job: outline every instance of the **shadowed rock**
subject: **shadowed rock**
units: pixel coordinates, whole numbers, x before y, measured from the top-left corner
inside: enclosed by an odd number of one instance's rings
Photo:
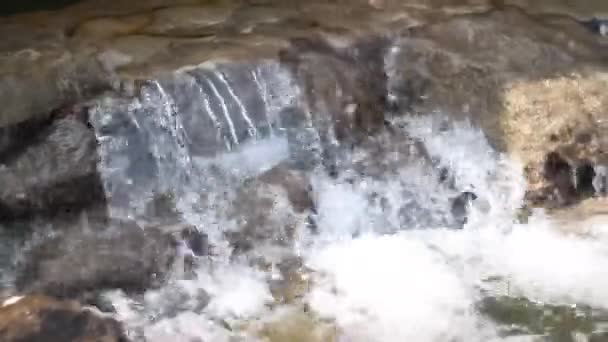
[[[128,291],[142,291],[147,288],[159,286],[167,275],[176,254],[176,243],[172,237],[152,228],[142,229],[133,225],[126,225],[99,232],[89,232],[78,230],[67,232],[43,241],[33,246],[25,254],[18,271],[16,286],[20,291],[28,293],[41,293],[60,297],[75,298],[88,293],[109,289],[122,289]]]
[[[0,151],[0,219],[8,219],[30,215],[43,214],[54,215],[63,210],[76,210],[94,204],[103,203],[104,197],[96,170],[97,160],[95,136],[81,117],[63,116],[44,122],[34,122],[3,129],[0,135],[3,141]]]

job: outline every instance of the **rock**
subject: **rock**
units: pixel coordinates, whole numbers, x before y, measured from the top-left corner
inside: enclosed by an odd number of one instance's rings
[[[31,247],[25,254],[19,268],[16,284],[17,289],[25,293],[38,293],[67,298],[75,298],[102,290],[119,289],[138,292],[153,287],[159,286],[167,276],[176,255],[176,244],[173,238],[153,228],[142,229],[132,224],[109,228],[104,231],[89,232],[81,230],[69,231],[47,239]]]
[[[101,316],[93,311],[79,306],[76,302],[66,301],[60,301],[42,296],[25,296],[6,299],[0,308],[0,340],[7,342],[37,341],[54,342],[128,342],[127,338],[120,323],[111,318]]]
[[[594,17],[605,17],[608,13],[608,5],[604,2],[600,0],[593,0],[582,2],[570,2],[564,1],[544,0],[536,1],[533,3],[522,0],[504,0],[504,3],[510,5],[516,5],[522,8],[524,8],[531,13],[538,14],[546,13],[551,14],[558,14],[570,16],[582,20],[588,20]]]
[[[608,20],[603,20],[595,18],[586,21],[582,21],[582,24],[588,28],[589,30],[602,36],[608,36]]]
[[[311,271],[304,266],[301,259],[296,256],[291,256],[274,265],[279,272],[278,277],[274,277],[270,280],[269,285],[272,294],[276,302],[287,304],[292,304],[301,303],[303,298],[309,293],[312,285],[312,278]]]
[[[192,252],[196,256],[201,256],[209,254],[209,248],[208,239],[207,235],[200,231],[194,227],[187,227],[181,231],[181,236],[187,246]]]
[[[573,173],[571,166],[556,153],[550,153],[547,157],[544,169],[544,176],[550,183],[550,185],[554,190],[557,202],[561,205],[571,204],[576,198],[577,194],[572,177]]]
[[[294,309],[288,308],[270,320],[251,325],[248,330],[253,330],[259,338],[265,341],[272,342],[292,341],[293,342],[323,342],[336,341],[340,340],[338,327],[331,323],[326,322],[310,313],[298,308]]]
[[[414,28],[389,55],[389,98],[395,99],[396,108],[415,114],[424,114],[435,111],[447,113],[455,120],[468,120],[482,129],[493,146],[523,163],[530,186],[528,198],[540,205],[551,198],[552,190],[547,189],[549,181],[543,175],[543,166],[548,154],[555,151],[575,169],[584,164],[597,165],[606,146],[601,137],[605,136],[606,104],[607,72],[601,51],[605,51],[589,31],[577,30],[573,19],[552,22],[541,17],[532,17],[522,10],[507,7],[499,11],[492,11],[482,16],[461,16],[429,25]],[[562,196],[569,197],[566,187],[562,186]],[[564,203],[571,201],[564,197]]]
[[[451,213],[459,228],[463,228],[463,227],[467,222],[468,209],[472,202],[477,199],[477,195],[471,192],[465,191],[458,196],[452,200],[451,209]]]
[[[32,44],[16,51],[0,47],[3,54],[3,65],[0,69],[0,100],[4,105],[0,113],[0,127],[5,127],[31,120],[43,119],[47,118],[51,108],[57,108],[66,104],[82,101],[110,87],[111,83],[110,78],[88,49],[83,49],[75,55],[67,51],[59,49],[37,49],[36,43],[26,39],[21,44]]]
[[[577,305],[576,310],[570,306],[533,302],[526,298],[503,295],[484,298],[477,303],[479,311],[496,323],[499,332],[506,335],[529,334],[542,334],[553,340],[573,340],[572,336],[578,333],[586,340],[585,335],[591,335],[601,321],[597,317],[597,313],[584,305]]]
[[[359,155],[354,163],[353,168],[359,175],[368,176],[374,179],[378,179],[387,180],[398,175],[401,170],[408,165],[417,165],[423,168],[428,168],[430,173],[434,166],[434,162],[428,152],[423,142],[420,140],[410,136],[404,131],[390,127],[390,128],[368,139],[355,149]]]
[[[103,191],[96,171],[97,161],[95,136],[82,119],[77,117],[66,116],[41,123],[36,122],[23,124],[16,127],[3,128],[0,133],[3,143],[0,152],[0,219],[14,218],[27,215],[46,214],[54,215],[63,210],[77,210],[95,204],[103,203],[104,199]]]
[[[384,120],[386,85],[386,76],[384,72],[383,52],[389,46],[389,41],[381,37],[374,37],[359,41],[347,48],[334,47],[327,41],[321,38],[301,39],[292,40],[290,48],[281,52],[281,59],[292,69],[296,79],[301,83],[305,93],[303,102],[307,104],[312,120],[312,124],[320,131],[322,144],[329,145],[332,139],[348,144],[357,141],[382,127]]]
[[[567,235],[577,235],[585,237],[596,237],[603,238],[606,234],[605,224],[608,222],[608,198],[591,198],[585,199],[576,205],[564,208],[548,209],[549,216],[554,222],[554,226],[561,232]]]
[[[260,175],[259,179],[261,182],[283,188],[287,195],[287,197],[293,208],[297,212],[302,212],[314,210],[314,204],[310,194],[312,190],[309,181],[304,173],[294,170],[286,168],[285,166],[280,165]]]
[[[256,246],[272,245],[277,246],[289,246],[293,241],[294,236],[307,226],[307,219],[314,209],[309,181],[302,172],[290,169],[284,165],[280,165],[249,181],[237,190],[237,196],[228,214],[230,218],[236,220],[236,231],[229,233],[229,239],[238,251],[247,251]]]

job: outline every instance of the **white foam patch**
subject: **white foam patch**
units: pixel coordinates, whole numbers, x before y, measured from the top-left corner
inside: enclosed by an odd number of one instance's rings
[[[350,240],[344,240],[327,245],[311,254],[308,265],[317,272],[316,286],[308,298],[314,312],[335,320],[347,337],[346,341],[441,341],[453,339],[467,341],[485,341],[499,338],[492,333],[496,328],[473,310],[473,305],[481,296],[481,288],[497,295],[523,296],[532,300],[555,304],[587,304],[597,308],[608,308],[608,274],[604,271],[608,265],[608,240],[589,239],[559,234],[544,218],[538,222],[525,226],[516,226],[508,233],[490,226],[480,230],[457,231],[437,230],[403,232],[390,236],[369,235]],[[500,283],[486,283],[483,279],[502,278]]]
[[[216,317],[242,318],[240,319],[249,318],[261,314],[265,309],[265,305],[272,302],[273,298],[266,282],[264,273],[245,266],[238,266],[234,265],[216,270],[212,273],[202,273],[197,282],[211,295],[211,301],[206,309],[209,314]]]
[[[412,239],[404,233],[391,236],[364,236],[354,240],[333,244],[314,254],[309,261],[309,266],[327,277],[320,279],[318,285],[310,295],[310,306],[320,314],[335,319],[349,341],[439,341],[457,338],[469,341],[481,340],[488,337],[488,332],[481,333],[477,319],[472,310],[473,296],[458,275],[446,265],[445,260],[418,239]]]
[[[605,269],[608,265],[608,240],[566,236],[549,226],[547,221],[536,220],[529,226],[518,226],[510,233],[504,236],[497,235],[493,241],[485,241],[482,257],[486,262],[486,266],[509,279],[512,287],[527,297],[554,303],[581,303],[608,309],[608,273]]]
[[[318,209],[318,226],[324,228],[324,234],[322,237],[330,240],[344,238],[348,238],[363,228],[368,228],[365,223],[366,215],[367,203],[361,192],[357,192],[352,185],[329,183],[326,179],[318,180],[316,187],[323,190],[317,192],[316,201]]]

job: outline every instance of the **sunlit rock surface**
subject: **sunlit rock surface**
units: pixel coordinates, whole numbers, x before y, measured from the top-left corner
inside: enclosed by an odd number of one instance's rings
[[[26,252],[16,280],[16,288],[23,293],[41,293],[58,297],[77,298],[87,294],[106,289],[120,289],[137,292],[153,287],[158,287],[169,274],[172,263],[176,256],[176,242],[156,229],[149,228],[144,230],[139,227],[125,225],[109,228],[102,232],[84,232],[77,230],[60,234],[33,246]]]
[[[109,317],[103,317],[95,311],[81,307],[76,302],[58,301],[51,298],[40,296],[19,297],[4,298],[0,308],[0,338],[6,342],[29,341],[40,341],[57,342],[74,341],[85,342],[89,341],[122,342],[128,341],[121,324]]]

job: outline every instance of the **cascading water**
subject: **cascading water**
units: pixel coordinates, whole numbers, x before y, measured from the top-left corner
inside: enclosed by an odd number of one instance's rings
[[[107,293],[122,321],[140,338],[149,341],[477,341],[506,340],[516,336],[532,341],[562,333],[528,327],[525,320],[504,321],[483,303],[522,299],[527,306],[562,305],[575,304],[597,310],[586,316],[575,307],[571,310],[593,324],[576,326],[565,334],[571,338],[602,329],[597,313],[608,308],[608,278],[603,270],[608,264],[608,245],[601,234],[592,239],[559,235],[541,211],[533,214],[526,225],[514,220],[523,197],[525,183],[514,162],[491,149],[482,132],[466,122],[455,122],[440,112],[422,116],[400,115],[387,121],[388,129],[356,148],[337,146],[333,164],[340,167],[332,174],[320,162],[319,128],[302,119],[294,125],[290,120],[300,101],[299,90],[289,73],[273,63],[229,69],[190,69],[145,85],[137,99],[106,98],[93,108],[91,118],[99,142],[100,172],[113,217],[150,220],[149,205],[156,196],[169,194],[181,222],[197,227],[208,236],[211,252],[198,258],[193,273],[187,276],[179,269],[169,283],[159,290],[150,290],[141,298],[131,298],[119,292]],[[295,168],[309,180],[313,209],[297,211],[285,188],[255,182],[270,169],[303,165]],[[464,206],[467,221],[459,222],[453,213],[455,200],[465,191],[476,194],[476,200]],[[305,317],[304,322],[296,320],[288,335],[272,334],[263,328],[273,324],[290,327],[292,317]],[[252,219],[253,232],[246,232],[247,248],[230,238]],[[276,294],[299,285],[306,289],[290,300]],[[600,224],[594,228],[598,234],[608,226]],[[254,196],[251,203],[242,195]]]
[[[239,79],[239,85],[245,89],[257,89],[253,96],[245,97],[239,95],[229,79],[231,70],[185,70],[161,80],[150,82],[142,87],[139,97],[132,100],[120,98],[107,97],[97,102],[90,112],[90,119],[99,141],[100,170],[113,218],[143,218],[147,216],[146,207],[155,196],[168,195],[177,198],[190,192],[193,187],[202,191],[208,183],[205,179],[210,173],[208,169],[225,164],[233,171],[250,176],[248,172],[260,172],[264,170],[254,170],[230,156],[239,155],[240,145],[263,143],[263,138],[283,140],[273,133],[273,126],[278,126],[278,109],[291,105],[291,95],[269,93],[269,89],[283,91],[289,87],[277,66],[271,63],[254,67],[242,66],[249,79]],[[263,79],[270,85],[263,85],[256,75],[266,73],[278,73]],[[244,70],[232,70],[232,74],[239,75]],[[224,152],[235,152],[220,159]]]

